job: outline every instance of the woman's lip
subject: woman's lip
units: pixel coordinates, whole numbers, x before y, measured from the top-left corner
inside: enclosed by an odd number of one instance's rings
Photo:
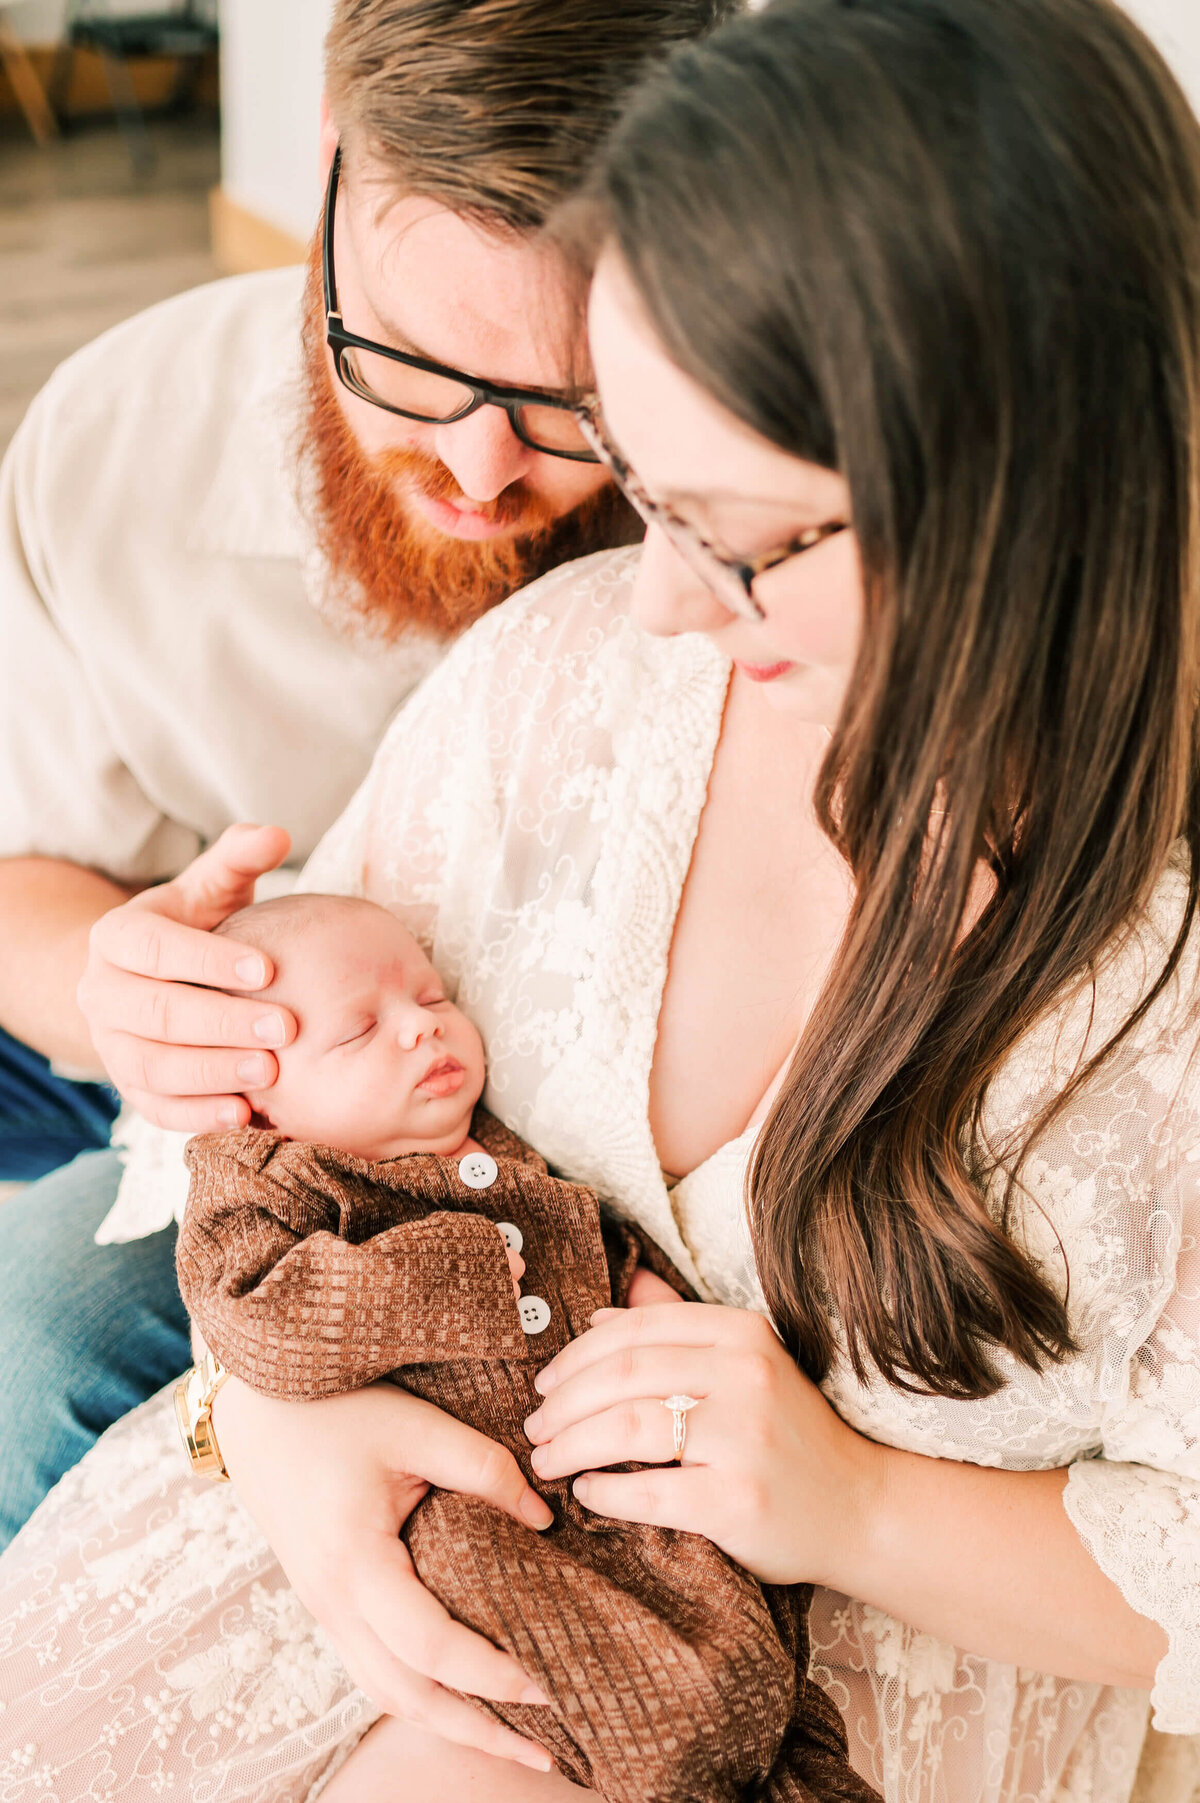
[[[787,660],[768,665],[751,664],[742,660],[735,660],[739,669],[751,680],[757,682],[766,682],[773,681],[796,667],[793,661]]]
[[[512,528],[483,513],[460,507],[416,489],[411,496],[413,503],[426,519],[440,531],[450,536],[467,540],[484,540],[507,535]]]
[[[434,1063],[421,1081],[416,1087],[436,1096],[443,1096],[455,1093],[464,1084],[466,1072],[459,1062],[451,1058],[444,1058]]]

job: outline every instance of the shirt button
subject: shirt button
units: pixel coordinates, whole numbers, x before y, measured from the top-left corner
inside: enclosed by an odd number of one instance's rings
[[[498,1228],[506,1246],[510,1251],[519,1254],[523,1247],[523,1236],[519,1228],[508,1222],[499,1222]]]
[[[526,1335],[540,1334],[549,1324],[551,1317],[550,1307],[544,1299],[535,1295],[522,1296],[518,1304],[519,1315],[522,1328]]]
[[[493,1158],[484,1152],[467,1154],[458,1165],[459,1176],[466,1186],[474,1190],[482,1190],[492,1186],[498,1176],[498,1167]]]

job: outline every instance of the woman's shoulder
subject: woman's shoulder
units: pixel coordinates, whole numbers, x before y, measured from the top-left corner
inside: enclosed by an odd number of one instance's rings
[[[641,545],[599,551],[557,566],[491,609],[464,634],[448,655],[472,660],[491,658],[499,646],[542,638],[549,630],[567,639],[619,635],[632,630],[628,615],[633,584],[641,556]]]
[[[1170,964],[1186,920],[1189,883],[1186,855],[1173,854],[1139,916],[1104,951],[1091,974],[1078,980],[1016,1044],[989,1089],[984,1110],[982,1152],[996,1204],[1007,1203],[1009,1225],[1047,1273],[1068,1282],[1072,1316],[1086,1341],[1089,1317],[1095,1331],[1109,1332],[1116,1322],[1135,1341],[1169,1294],[1183,1237],[1199,1225],[1200,1131],[1200,922],[1191,923],[1172,968]]]
[[[504,745],[506,762],[517,742],[528,744],[547,730],[557,736],[569,718],[601,726],[610,738],[637,721],[673,708],[679,728],[684,730],[689,694],[705,718],[728,678],[729,663],[701,633],[659,638],[642,630],[631,616],[630,606],[641,546],[599,552],[555,568],[493,609],[470,628],[400,710],[380,751],[388,757],[438,720],[444,754],[457,756],[468,739],[490,738],[493,748]],[[448,717],[460,723],[455,745],[446,740]]]
[[[1016,1046],[1008,1064],[1035,1106],[1067,1086],[1108,1046],[1119,1039],[1116,1055],[1097,1067],[1098,1079],[1109,1064],[1126,1074],[1136,1069],[1162,1093],[1200,1094],[1200,943],[1200,915],[1192,921],[1180,945],[1188,906],[1189,868],[1186,846],[1175,848],[1139,914],[1103,949],[1093,969],[1072,982]]]

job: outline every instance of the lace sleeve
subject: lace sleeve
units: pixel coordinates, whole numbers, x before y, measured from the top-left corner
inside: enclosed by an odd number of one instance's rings
[[[1191,1198],[1183,1213],[1174,1291],[1163,1313],[1129,1365],[1127,1387],[1114,1402],[1099,1457],[1077,1461],[1071,1466],[1064,1504],[1087,1549],[1136,1611],[1160,1623],[1169,1636],[1169,1649],[1159,1667],[1152,1696],[1155,1728],[1172,1734],[1200,1733],[1200,1197],[1197,1193],[1200,1146],[1184,1166]]]

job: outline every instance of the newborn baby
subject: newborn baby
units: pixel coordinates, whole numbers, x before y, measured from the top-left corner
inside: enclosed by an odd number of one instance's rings
[[[684,1295],[687,1288],[651,1241],[602,1214],[593,1191],[555,1179],[539,1157],[477,1105],[485,1078],[482,1043],[410,933],[379,906],[341,898],[300,895],[242,910],[224,930],[270,954],[276,975],[267,995],[288,1005],[300,1025],[271,1090],[251,1096],[253,1126],[190,1141],[191,1194],[177,1249],[181,1291],[194,1321],[221,1362],[260,1391],[292,1399],[326,1396],[387,1377],[507,1446],[555,1511],[555,1526],[537,1537],[477,1499],[431,1490],[402,1530],[419,1577],[454,1615],[512,1654],[551,1700],[549,1708],[472,1700],[549,1750],[569,1778],[612,1803],[717,1803],[717,1799],[874,1799],[848,1766],[843,1726],[830,1700],[806,1676],[808,1587],[764,1588],[701,1537],[590,1517],[563,1480],[538,1481],[522,1423],[538,1402],[534,1374],[587,1325],[595,1309],[635,1299],[639,1259]]]

